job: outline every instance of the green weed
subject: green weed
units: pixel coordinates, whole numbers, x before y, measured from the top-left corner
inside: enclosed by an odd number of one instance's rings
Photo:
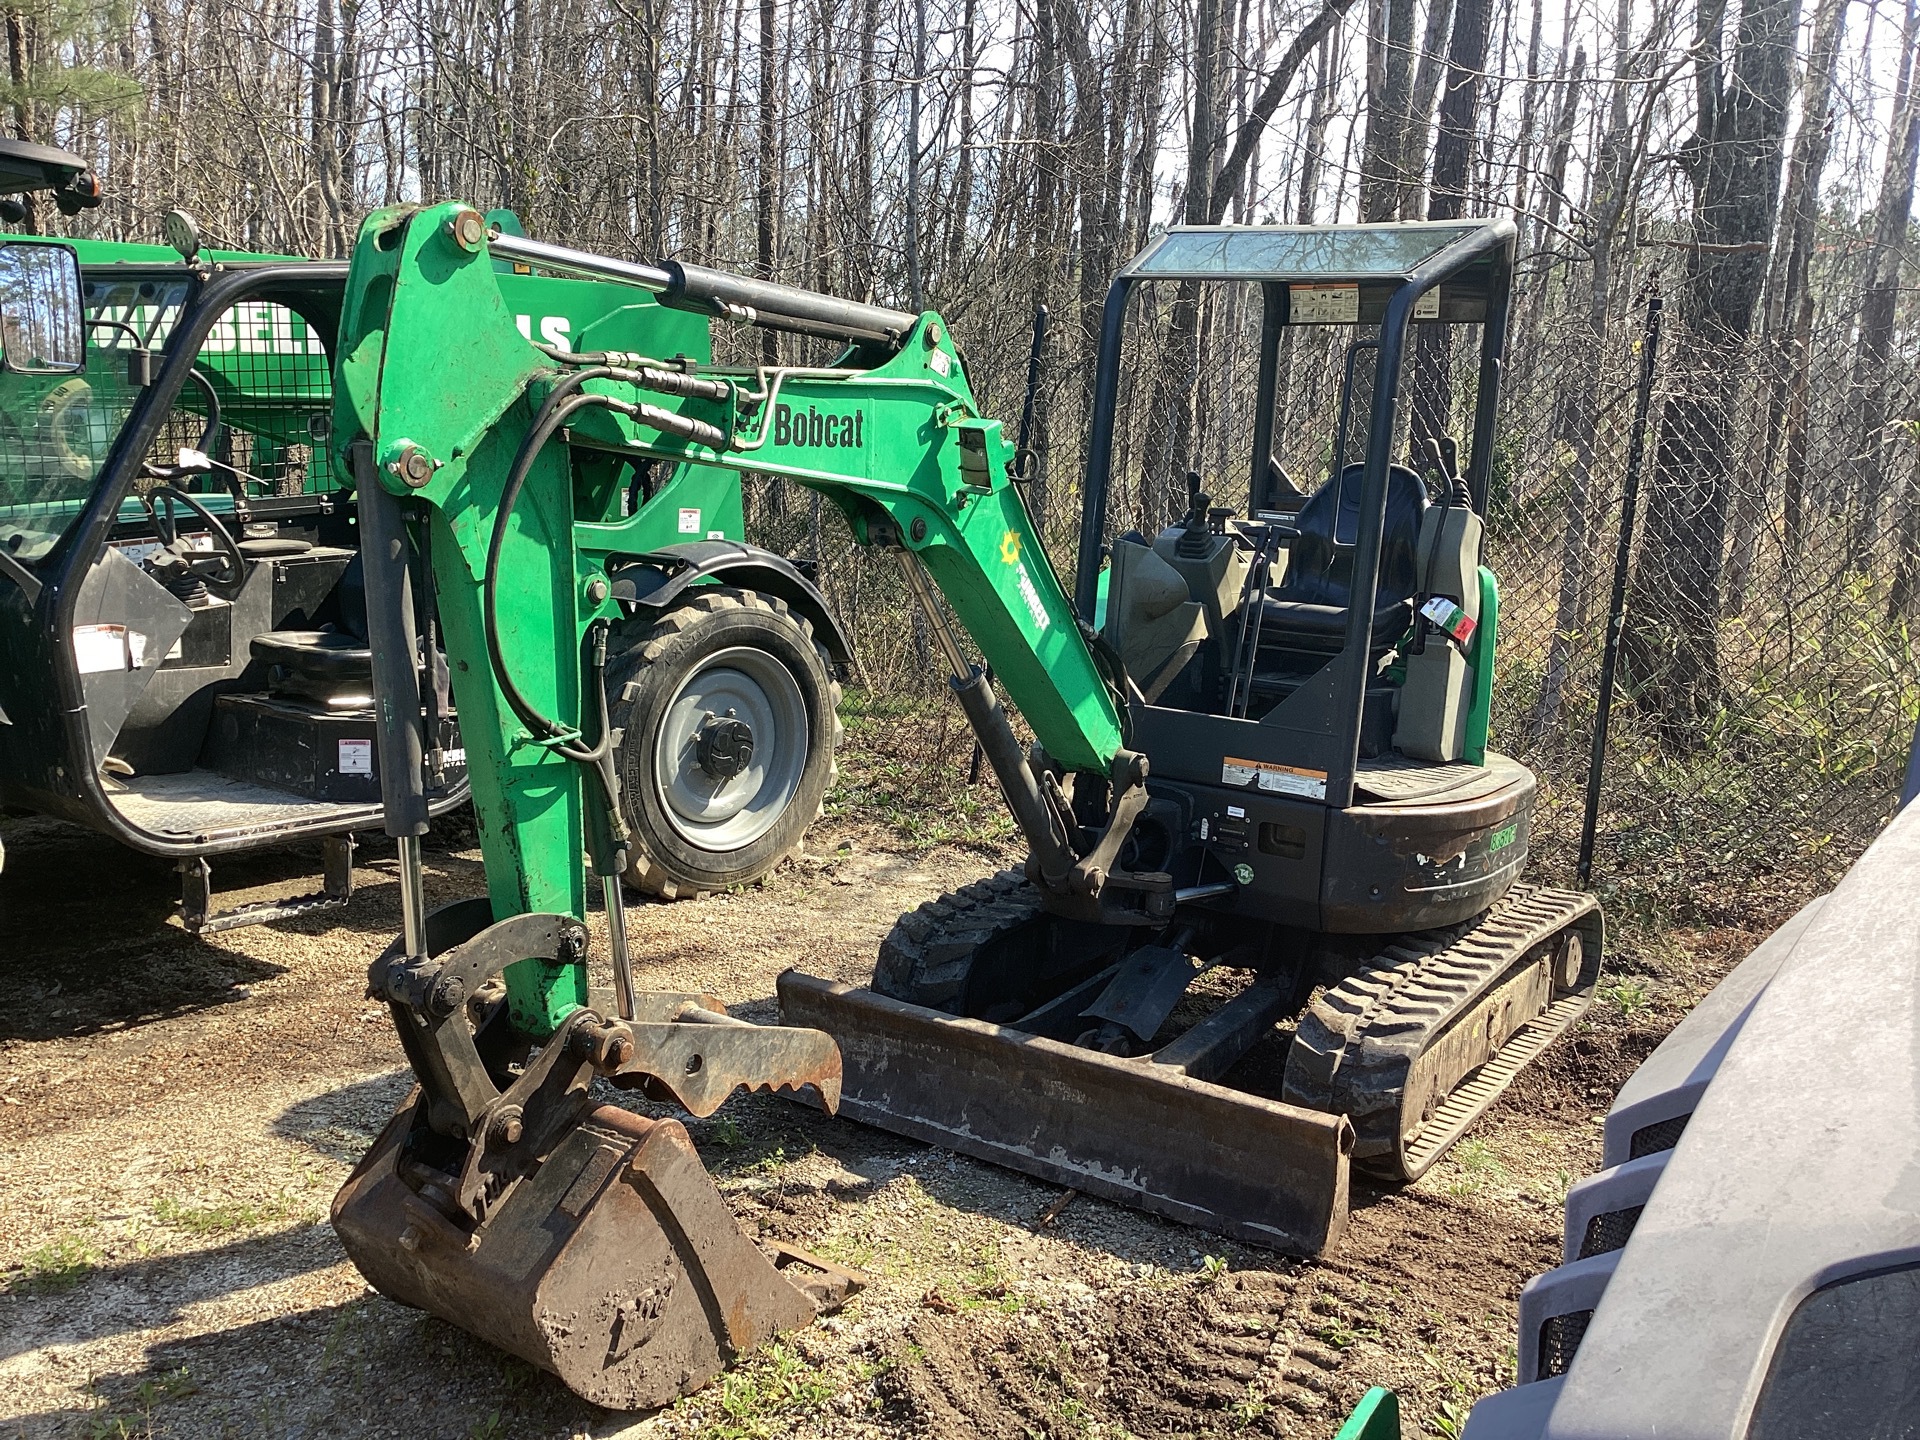
[[[1649,986],[1645,980],[1637,978],[1626,978],[1605,989],[1605,996],[1623,1017],[1630,1017],[1650,1004]]]
[[[1441,1400],[1434,1414],[1427,1421],[1428,1431],[1447,1440],[1458,1440],[1462,1434],[1471,1408],[1471,1402],[1453,1396],[1447,1396]]]
[[[1470,1138],[1455,1144],[1449,1156],[1457,1172],[1455,1177],[1444,1186],[1445,1192],[1456,1198],[1464,1198],[1479,1193],[1489,1182],[1505,1179],[1509,1174],[1485,1140]]]
[[[83,1235],[69,1235],[39,1247],[24,1256],[16,1275],[8,1280],[7,1289],[17,1288],[44,1293],[62,1293],[75,1287],[98,1267],[103,1257],[97,1246]]]
[[[1266,1416],[1272,1408],[1270,1402],[1261,1394],[1256,1381],[1249,1381],[1247,1387],[1246,1394],[1231,1407],[1231,1412],[1238,1428],[1247,1428]]]
[[[109,1409],[109,1403],[91,1379],[85,1387],[96,1413],[88,1418],[87,1440],[150,1440],[154,1433],[154,1411],[161,1402],[197,1393],[199,1388],[186,1367],[181,1367],[162,1376],[140,1382],[130,1398],[135,1409],[125,1413],[100,1413]]]
[[[1505,1175],[1505,1169],[1496,1156],[1488,1142],[1479,1138],[1469,1138],[1461,1141],[1453,1147],[1452,1157],[1462,1170],[1472,1173],[1483,1173],[1491,1175]]]
[[[243,1202],[221,1202],[204,1206],[186,1204],[170,1197],[163,1197],[152,1206],[155,1218],[169,1227],[198,1237],[218,1236],[261,1227],[287,1218],[295,1212],[287,1203],[277,1199],[258,1204]]]
[[[1476,1395],[1473,1377],[1457,1365],[1442,1358],[1437,1351],[1429,1347],[1423,1351],[1422,1359],[1438,1375],[1444,1390],[1433,1413],[1425,1421],[1426,1432],[1446,1440],[1459,1440]]]
[[[1206,1254],[1201,1260],[1200,1273],[1200,1282],[1206,1284],[1215,1284],[1228,1273],[1229,1263],[1225,1258]]]
[[[788,1346],[776,1343],[723,1376],[717,1396],[721,1415],[701,1432],[707,1440],[769,1440],[792,1429],[792,1420],[820,1410],[838,1393],[834,1380],[801,1358]]]

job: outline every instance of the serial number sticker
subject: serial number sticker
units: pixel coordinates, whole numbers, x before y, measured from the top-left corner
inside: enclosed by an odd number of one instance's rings
[[[373,771],[373,741],[368,739],[340,739],[338,743],[338,772],[343,775],[371,775]]]
[[[1289,308],[1289,324],[1357,324],[1359,317],[1359,297],[1358,284],[1344,284],[1292,284],[1288,286]]]
[[[683,508],[678,511],[678,532],[685,534],[700,534],[702,530],[702,510],[694,508]]]
[[[1315,799],[1326,799],[1326,772],[1310,769],[1229,757],[1224,757],[1222,768],[1222,783],[1236,786],[1256,785],[1260,790]]]
[[[1440,314],[1440,287],[1436,286],[1422,294],[1415,301],[1412,316],[1415,320],[1437,320]]]

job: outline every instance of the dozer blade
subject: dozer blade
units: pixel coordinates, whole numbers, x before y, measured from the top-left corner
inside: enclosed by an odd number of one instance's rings
[[[657,1408],[701,1387],[735,1357],[812,1318],[858,1285],[859,1276],[795,1251],[782,1254],[814,1273],[795,1273],[805,1292],[742,1234],[677,1121],[652,1121],[612,1106],[598,1107],[566,1135],[536,1172],[513,1187],[477,1232],[453,1224],[400,1177],[418,1096],[404,1105],[333,1201],[333,1223],[349,1255],[368,1281],[390,1298],[427,1311],[557,1375],[570,1389],[595,1404],[621,1410]]]
[[[1307,1110],[1195,1079],[1173,1066],[1106,1054],[893,1000],[870,991],[788,970],[777,982],[784,1023],[822,1029],[836,1038],[844,1063],[841,1115],[1266,1248],[1312,1256],[1336,1243],[1346,1227],[1352,1130],[1345,1117]]]

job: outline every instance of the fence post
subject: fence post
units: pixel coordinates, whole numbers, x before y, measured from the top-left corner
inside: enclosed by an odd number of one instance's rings
[[[1577,866],[1578,883],[1583,887],[1590,884],[1611,707],[1614,695],[1618,653],[1624,626],[1627,588],[1646,432],[1662,322],[1663,301],[1657,273],[1649,282],[1640,371],[1631,426],[1622,495],[1619,536],[1612,582]]]

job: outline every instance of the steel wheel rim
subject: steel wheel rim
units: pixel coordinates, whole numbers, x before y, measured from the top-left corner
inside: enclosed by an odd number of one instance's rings
[[[775,826],[799,790],[807,762],[809,730],[805,701],[798,680],[778,658],[756,647],[734,647],[709,656],[684,683],[667,706],[654,746],[653,780],[668,822],[681,838],[697,848],[715,853],[736,850],[762,837]],[[730,714],[753,729],[752,755],[746,767],[733,777],[717,778],[702,768],[697,755],[700,730],[709,718]]]

